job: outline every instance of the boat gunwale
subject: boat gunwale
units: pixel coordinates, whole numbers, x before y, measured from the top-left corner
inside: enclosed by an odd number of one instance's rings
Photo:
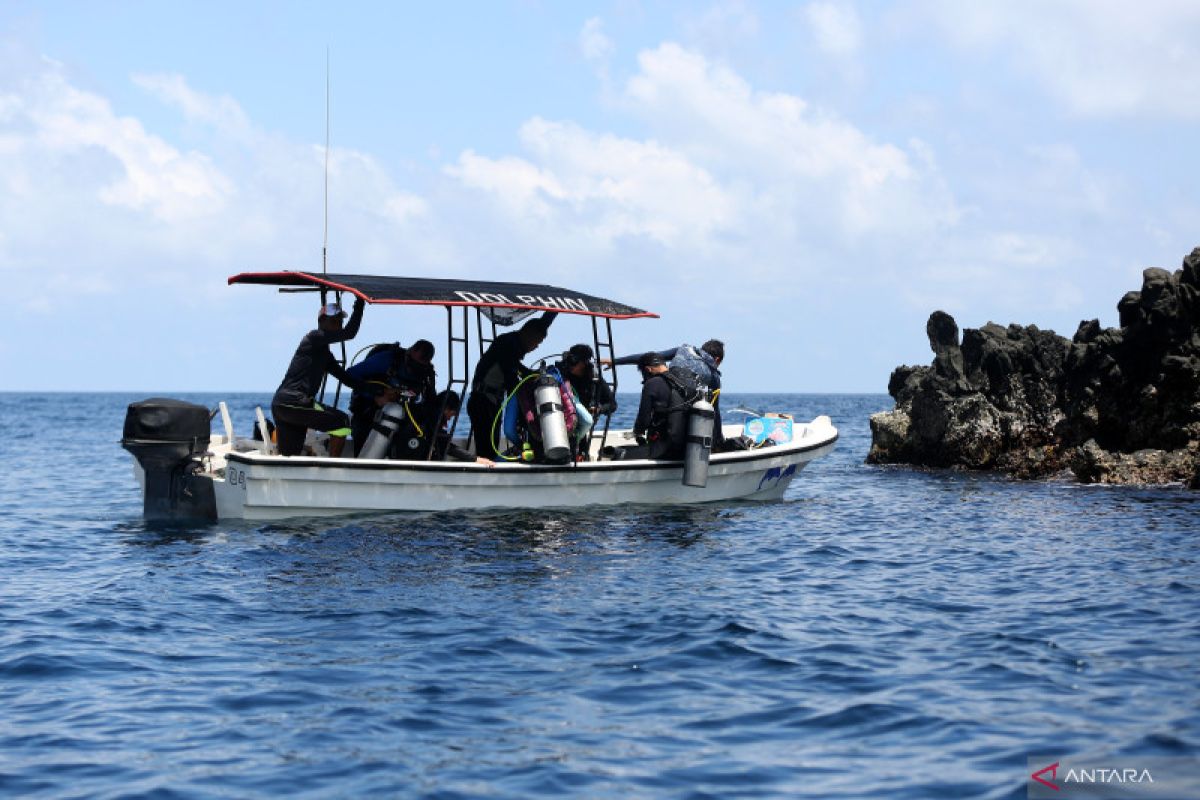
[[[267,455],[260,453],[229,452],[224,459],[241,464],[288,468],[323,467],[393,471],[468,472],[488,473],[494,471],[495,466],[520,467],[518,471],[505,469],[506,474],[551,474],[578,471],[596,472],[615,471],[639,471],[683,468],[683,460],[659,461],[647,459],[570,463],[561,465],[539,464],[525,464],[518,462],[499,462],[493,465],[461,462],[409,461],[378,459],[332,459],[328,457]],[[726,453],[714,454],[710,462],[714,465],[748,463],[810,452],[836,443],[841,434],[834,429],[833,436],[814,443],[798,447],[789,445]]]

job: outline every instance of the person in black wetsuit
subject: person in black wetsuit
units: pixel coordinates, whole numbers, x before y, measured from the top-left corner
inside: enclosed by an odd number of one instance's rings
[[[643,388],[638,412],[633,429],[639,446],[628,453],[625,457],[673,460],[683,458],[686,442],[688,417],[692,403],[705,389],[690,371],[669,367],[662,356],[654,351],[639,356],[638,367],[643,376]]]
[[[528,321],[518,330],[498,336],[482,356],[475,370],[467,406],[476,452],[481,456],[492,458],[498,457],[492,437],[493,426],[506,393],[511,393],[523,377],[531,371],[520,362],[525,356],[535,351],[544,340],[557,312],[547,311],[538,318]]]
[[[400,398],[400,389],[415,394],[412,405],[431,404],[436,394],[436,374],[432,362],[435,352],[434,344],[422,338],[406,348],[393,344],[377,345],[363,361],[347,369],[347,373],[360,383],[351,396],[350,405],[352,434],[356,449],[361,449],[368,437],[377,412],[383,406]]]
[[[357,297],[348,325],[343,328],[344,313],[336,303],[330,303],[323,307],[318,319],[318,326],[301,340],[284,377],[272,400],[271,409],[276,425],[279,452],[286,456],[299,455],[302,450],[307,428],[330,433],[329,450],[331,457],[340,456],[350,430],[348,416],[340,410],[323,408],[316,400],[324,376],[328,373],[353,389],[359,383],[345,371],[329,350],[330,344],[351,340],[356,336],[363,316],[364,301]]]
[[[446,426],[460,410],[461,402],[458,393],[452,390],[446,390],[436,396],[429,407],[433,412],[429,425],[436,430],[435,457],[440,460],[450,459],[481,464],[494,467],[495,461],[482,456],[478,456],[454,443]],[[440,409],[441,415],[440,425],[435,417]]]
[[[723,363],[725,352],[724,343],[715,339],[710,339],[699,348],[686,344],[668,350],[656,351],[671,368],[679,367],[690,371],[713,395],[712,403],[714,411],[713,440],[713,452],[721,452],[725,447],[720,409],[721,383],[721,373],[719,367]],[[615,366],[639,363],[644,354],[627,356],[615,359],[610,363]]]
[[[578,344],[571,347],[568,352],[563,354],[563,358],[554,365],[565,378],[569,380],[580,401],[592,415],[594,419],[601,415],[610,415],[616,411],[617,403],[609,384],[603,380],[597,381],[593,359],[593,350],[588,344]]]

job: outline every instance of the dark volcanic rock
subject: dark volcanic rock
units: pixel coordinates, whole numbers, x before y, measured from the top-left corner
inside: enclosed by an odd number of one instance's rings
[[[1072,340],[1032,326],[990,324],[961,333],[951,315],[935,310],[926,328],[934,358],[932,367],[897,367],[887,389],[896,402],[895,410],[871,416],[872,445],[867,462],[1001,470],[1018,477],[1035,478],[1070,469],[1083,482],[1128,483],[1184,482],[1200,489],[1200,251],[1199,247],[1185,259],[1181,270],[1146,269],[1141,290],[1127,293],[1118,303],[1120,329],[1102,329],[1097,320],[1081,322]]]

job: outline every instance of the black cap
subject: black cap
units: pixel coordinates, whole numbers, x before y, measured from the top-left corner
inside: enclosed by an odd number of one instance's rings
[[[666,363],[663,357],[659,353],[651,351],[643,354],[639,357],[637,364],[639,370],[647,368],[652,366],[665,365]]]

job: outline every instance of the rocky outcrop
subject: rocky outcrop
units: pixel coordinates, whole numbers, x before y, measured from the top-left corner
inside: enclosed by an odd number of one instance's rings
[[[926,330],[934,357],[931,367],[897,367],[887,389],[896,402],[895,410],[872,415],[869,463],[896,463],[1001,471],[1023,478],[1043,477],[1069,469],[1083,482],[1126,483],[1184,482],[1200,489],[1200,248],[1196,249],[1184,260],[1181,270],[1146,269],[1141,291],[1127,293],[1118,304],[1120,328],[1102,329],[1097,320],[1082,322],[1072,340],[1033,326],[991,324],[961,332],[951,316],[938,310],[930,316]]]

